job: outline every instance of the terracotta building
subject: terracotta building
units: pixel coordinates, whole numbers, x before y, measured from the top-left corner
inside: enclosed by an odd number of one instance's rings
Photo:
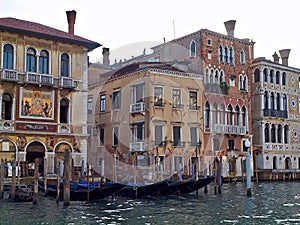
[[[300,104],[299,99],[300,77],[300,70],[289,66],[288,60],[290,49],[285,49],[279,51],[281,57],[282,63],[278,63],[280,58],[275,51],[274,56],[274,61],[268,60],[262,57],[254,60],[251,69],[253,76],[252,92],[253,104],[253,142],[256,149],[255,154],[255,168],[260,179],[290,179],[299,177],[300,165],[300,138],[299,134],[300,128]]]
[[[93,99],[94,105],[95,128],[98,140],[98,154],[93,154],[89,160],[96,160],[91,158],[98,156],[97,160],[102,167],[101,173],[113,180],[132,182],[136,179],[140,181],[146,179],[161,179],[176,172],[183,175],[198,175],[201,146],[200,140],[203,140],[201,129],[202,113],[200,109],[202,104],[203,76],[192,73],[188,73],[164,63],[152,63],[143,62],[132,64],[116,70],[101,75],[103,80],[98,83],[98,95]],[[91,86],[90,93],[94,93]]]
[[[74,35],[74,28],[76,11],[67,11],[67,16],[69,32],[65,32],[37,23],[11,18],[0,18],[0,56],[0,81],[0,116],[0,159],[15,160],[23,162],[33,163],[36,158],[40,158],[40,172],[50,174],[56,173],[56,163],[58,158],[62,158],[65,150],[70,150],[75,168],[81,169],[82,161],[87,162],[87,100],[88,78],[88,53],[101,45],[96,42]]]

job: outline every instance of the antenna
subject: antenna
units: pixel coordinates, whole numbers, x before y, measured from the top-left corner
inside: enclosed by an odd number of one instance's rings
[[[173,20],[173,29],[174,39],[175,37],[175,20]]]

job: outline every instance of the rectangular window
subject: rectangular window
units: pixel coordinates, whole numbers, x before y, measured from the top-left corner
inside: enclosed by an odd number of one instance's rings
[[[104,94],[103,93],[100,97],[100,112],[105,112],[106,110],[106,95]]]
[[[113,130],[113,146],[118,146],[118,141],[119,131],[118,127],[114,127]]]
[[[89,148],[91,145],[91,141],[92,131],[89,127],[87,130],[88,136],[88,141],[87,139],[88,145]]]
[[[192,110],[196,110],[198,109],[197,102],[197,92],[195,91],[190,91],[189,94],[189,109]]]
[[[163,103],[164,105],[163,100],[163,88],[161,87],[154,87],[154,106],[162,107],[164,106]]]
[[[88,108],[87,106],[88,110],[88,114],[92,114],[93,104],[93,99],[94,98],[90,97],[88,99]]]
[[[101,157],[99,157],[99,161],[98,159],[100,171],[100,175],[104,175],[104,159]]]
[[[198,135],[198,131],[196,127],[191,127],[190,130],[190,145],[192,146],[196,146],[197,148],[198,144],[198,140],[199,142]]]
[[[155,156],[154,159],[156,171],[163,172],[165,170],[164,159],[166,157],[162,156]]]
[[[144,93],[145,87],[144,89],[145,85],[143,84],[139,84],[137,85],[131,86],[131,104],[142,102],[144,102]]]
[[[181,137],[181,127],[179,126],[174,126],[173,129],[173,146],[182,146]]]
[[[213,141],[213,147],[214,151],[220,151],[220,142],[219,138],[214,138]]]
[[[112,93],[112,109],[120,109],[121,107],[121,91],[116,91]]]
[[[104,128],[100,128],[100,133],[99,142],[99,146],[104,146]]]
[[[179,175],[180,171],[181,169],[183,173],[183,160],[182,156],[174,156],[174,172],[177,172]]]
[[[143,142],[144,140],[144,123],[136,123],[138,124],[133,124],[131,127],[131,135],[132,133],[131,138],[132,142]]]
[[[164,146],[163,135],[163,126],[159,125],[160,126],[155,126],[155,146]]]
[[[212,46],[212,40],[209,38],[207,38],[207,46]]]
[[[234,140],[228,140],[228,149],[230,150],[234,150],[235,146],[234,148]]]
[[[181,102],[181,90],[177,89],[173,89],[172,92],[172,104],[173,108],[180,108],[182,107]]]

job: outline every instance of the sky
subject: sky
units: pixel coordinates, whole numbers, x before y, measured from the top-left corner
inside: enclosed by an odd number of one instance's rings
[[[150,47],[160,44],[164,39],[168,41],[197,31],[201,29],[206,29],[220,33],[227,34],[224,22],[230,20],[236,20],[235,31],[235,37],[252,39],[255,43],[254,50],[254,57],[264,57],[273,61],[272,55],[282,49],[291,49],[289,60],[289,66],[300,68],[300,30],[298,26],[298,19],[299,10],[297,0],[251,0],[246,1],[240,0],[211,0],[207,1],[195,0],[180,1],[176,0],[153,0],[149,1],[141,0],[55,0],[49,1],[35,0],[0,0],[0,17],[11,17],[38,23],[68,32],[66,11],[74,9],[77,13],[75,27],[75,34],[99,43],[103,45],[90,53],[90,62],[102,61],[102,47],[108,47],[110,51],[110,62],[127,59],[142,54],[145,47],[147,53],[151,53]]]

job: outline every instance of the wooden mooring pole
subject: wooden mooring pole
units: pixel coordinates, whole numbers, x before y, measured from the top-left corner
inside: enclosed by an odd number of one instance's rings
[[[61,163],[59,158],[58,157],[56,166],[57,170],[57,192],[56,199],[56,203],[59,204],[60,192],[60,173],[61,175],[60,168],[60,163]]]
[[[0,172],[0,198],[3,198],[4,192],[4,177],[5,163],[3,159],[1,159],[1,163],[0,167],[1,165]]]
[[[70,153],[69,149],[66,149],[64,153],[64,191],[63,195],[64,197],[64,206],[66,206],[70,205]]]
[[[250,156],[249,152],[246,152],[246,180],[247,192],[247,196],[250,197],[251,197],[251,176],[250,161]]]
[[[34,185],[33,200],[33,204],[37,204],[38,192],[38,181],[39,175],[38,177],[39,162],[39,158],[35,158],[34,173]]]
[[[12,165],[12,179],[11,194],[11,198],[14,199],[15,199],[16,187],[16,162],[17,161],[13,160]]]

